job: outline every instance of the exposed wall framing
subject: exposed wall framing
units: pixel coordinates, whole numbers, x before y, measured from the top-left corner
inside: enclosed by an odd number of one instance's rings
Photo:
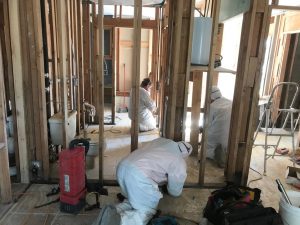
[[[2,50],[1,41],[0,44],[0,166],[1,164],[0,171],[0,202],[3,203],[7,203],[11,201],[12,199],[12,194],[10,180],[9,166],[8,153],[7,140],[5,116],[6,115],[5,102],[5,100],[4,75],[3,77],[4,72],[3,67]]]
[[[228,156],[227,173],[228,179],[245,185],[248,178],[251,154],[253,142],[253,135],[256,128],[254,122],[256,118],[256,113],[258,101],[258,91],[260,83],[262,62],[262,58],[264,54],[265,46],[265,42],[268,32],[268,18],[270,18],[270,11],[268,5],[268,1],[261,1],[253,0],[251,3],[250,9],[244,16],[240,49],[237,76],[240,78],[236,81],[232,112],[232,118],[234,118],[231,123],[231,130],[228,147],[229,151]]]
[[[139,95],[140,75],[139,77],[140,69],[140,65],[141,43],[141,39],[142,17],[142,1],[140,0],[135,0],[134,3],[134,23],[133,42],[132,75],[132,88],[131,93],[132,93],[131,97],[132,105],[132,113],[133,117],[131,123],[131,151],[137,150],[138,146],[138,136],[139,130],[138,117]]]
[[[16,107],[15,94],[13,74],[12,60],[11,39],[10,34],[9,17],[8,0],[1,0],[0,3],[2,9],[0,9],[0,15],[2,11],[2,17],[0,19],[1,26],[0,24],[1,33],[0,36],[2,46],[3,60],[4,83],[6,92],[6,102],[11,101],[11,111],[13,120],[16,121],[16,111],[17,113]],[[13,130],[15,131],[14,140],[15,160],[17,171],[17,180],[20,181],[20,165],[19,154],[18,135],[16,135],[17,128],[17,124],[15,121],[13,124]],[[7,114],[9,110],[7,106],[6,107]]]

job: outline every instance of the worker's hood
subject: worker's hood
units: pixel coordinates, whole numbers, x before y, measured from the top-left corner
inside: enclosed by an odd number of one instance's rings
[[[211,96],[211,100],[215,100],[222,97],[222,95],[219,88],[216,86],[212,86]]]
[[[179,150],[182,155],[183,159],[184,158],[188,157],[191,153],[193,149],[191,145],[189,143],[182,141],[178,142],[177,142]]]

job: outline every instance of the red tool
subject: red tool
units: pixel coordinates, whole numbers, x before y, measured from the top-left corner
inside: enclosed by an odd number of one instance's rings
[[[60,187],[60,210],[64,212],[72,213],[77,214],[85,205],[86,186],[85,175],[85,149],[82,145],[74,148],[64,150],[60,152],[59,157],[59,165]]]

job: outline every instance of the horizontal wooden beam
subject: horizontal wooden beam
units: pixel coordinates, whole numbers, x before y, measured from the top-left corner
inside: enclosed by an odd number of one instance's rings
[[[293,6],[279,5],[271,5],[271,7],[270,5],[271,9],[275,9],[290,10],[300,10],[300,7],[298,6]]]
[[[285,17],[284,15],[285,24],[283,32],[286,33],[299,33],[300,27],[300,15],[298,14],[294,14],[288,15],[288,13]]]
[[[130,93],[129,92],[117,91],[116,94],[116,96],[122,96],[129,97],[130,95]]]
[[[104,26],[117,27],[126,27],[133,28],[133,21],[135,20],[131,19],[113,18],[106,18],[106,16],[103,20]],[[157,21],[153,20],[142,20],[142,28],[144,28],[153,29],[157,27]]]

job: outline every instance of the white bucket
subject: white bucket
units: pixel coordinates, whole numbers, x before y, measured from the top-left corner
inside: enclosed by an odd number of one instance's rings
[[[287,191],[287,194],[292,203],[292,205],[290,205],[281,197],[280,203],[279,206],[279,213],[281,216],[284,225],[299,225],[300,217],[300,207],[299,209],[300,203],[300,192],[292,191]]]

